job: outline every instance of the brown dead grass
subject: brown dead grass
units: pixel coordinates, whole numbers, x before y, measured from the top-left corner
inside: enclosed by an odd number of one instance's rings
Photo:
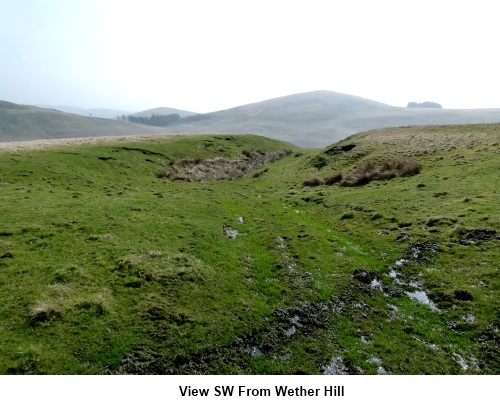
[[[422,167],[420,163],[416,161],[408,159],[400,159],[396,160],[389,160],[382,162],[379,166],[371,160],[364,161],[356,167],[356,169],[346,176],[340,181],[339,185],[344,187],[361,186],[377,180],[387,180],[399,177],[411,176],[420,173]]]
[[[41,323],[50,321],[56,318],[60,318],[62,315],[61,310],[58,305],[50,302],[43,302],[39,301],[33,306],[30,311],[30,316],[29,323],[33,325]]]
[[[361,163],[350,173],[344,176],[341,172],[335,172],[325,179],[315,176],[306,180],[302,184],[303,187],[314,187],[322,185],[330,185],[337,184],[344,187],[350,187],[361,186],[377,180],[389,180],[398,177],[412,176],[418,174],[422,169],[421,163],[408,159],[398,159],[396,160],[387,160],[378,164],[371,160],[367,160]]]
[[[253,153],[247,152],[244,159],[231,159],[219,157],[205,160],[198,158],[189,157],[179,160],[169,167],[160,167],[154,173],[156,177],[176,181],[182,181],[227,180],[241,178],[246,174],[261,167],[265,164],[276,161],[290,154],[291,150],[284,150],[275,152],[263,153]]]
[[[92,144],[100,144],[130,142],[137,142],[161,140],[179,135],[128,135],[126,136],[113,136],[91,137],[74,138],[46,139],[25,141],[13,142],[0,142],[0,151],[15,152],[21,151],[36,150],[64,147],[85,145]]]
[[[328,185],[332,185],[342,181],[342,174],[339,172],[333,172],[329,177],[325,178],[325,184]]]
[[[303,188],[304,187],[316,187],[325,184],[325,181],[319,177],[316,176],[306,180],[302,183]]]
[[[388,154],[395,153],[399,156],[418,156],[456,149],[468,149],[482,145],[491,145],[500,142],[500,124],[466,124],[464,125],[435,125],[400,127],[386,128],[370,130],[346,139],[343,143],[356,141],[357,148],[368,151],[378,150]]]

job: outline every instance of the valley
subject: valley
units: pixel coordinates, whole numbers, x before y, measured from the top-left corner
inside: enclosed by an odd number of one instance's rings
[[[377,129],[353,135],[323,148],[302,148],[284,141],[252,135],[220,134],[103,138],[96,142],[79,140],[48,144],[0,145],[0,301],[0,374],[496,374],[500,373],[499,196],[500,124],[414,126]],[[309,178],[327,179],[334,173],[348,174],[367,161],[378,163],[404,158],[420,163],[421,171],[407,176],[380,179],[349,188],[334,184],[302,185]],[[191,174],[213,166],[214,159],[238,162],[273,154],[281,157],[234,177],[196,181],[197,177],[169,175],[174,169],[192,163]]]

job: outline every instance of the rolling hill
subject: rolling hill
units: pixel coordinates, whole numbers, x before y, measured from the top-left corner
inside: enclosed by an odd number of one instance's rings
[[[451,109],[393,107],[389,105],[351,95],[328,91],[315,91],[282,97],[220,111],[185,118],[166,127],[169,133],[236,133],[241,134],[252,133],[286,141],[304,147],[322,147],[356,133],[371,129],[412,125],[487,123],[500,122],[500,109],[455,110]]]
[[[71,106],[63,105],[42,105],[34,105],[37,107],[55,110],[68,113],[80,115],[88,117],[92,117],[110,119],[116,119],[117,116],[127,115],[130,114],[130,111],[110,109],[104,108],[88,108],[88,109]]]
[[[161,115],[166,115],[177,114],[181,117],[191,116],[193,115],[197,115],[198,113],[167,107],[157,107],[159,108],[155,108],[131,114],[129,114],[138,117],[150,117],[154,114]]]
[[[322,147],[341,140],[348,136],[370,129],[416,125],[428,125],[490,123],[500,122],[500,109],[479,109],[461,110],[455,109],[395,107],[375,101],[351,95],[328,91],[315,91],[286,96],[206,114],[197,114],[182,110],[162,107],[132,114],[136,116],[150,116],[154,114],[179,114],[182,118],[162,128],[80,116],[56,111],[27,106],[21,106],[6,102],[0,102],[0,141],[115,135],[148,134],[166,133],[171,134],[222,134],[226,133],[241,134],[257,134],[292,143],[302,147]]]
[[[24,105],[20,105],[0,100],[0,142],[22,141],[42,139],[74,138],[83,137],[154,134],[164,133],[166,129],[107,119],[86,117],[54,110]]]

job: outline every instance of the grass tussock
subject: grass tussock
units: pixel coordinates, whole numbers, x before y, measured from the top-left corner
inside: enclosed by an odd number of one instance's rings
[[[110,290],[105,289],[100,292],[81,299],[76,302],[74,306],[75,309],[83,311],[88,311],[97,315],[103,315],[107,314],[111,312],[112,302],[112,296]]]
[[[62,312],[60,307],[56,304],[49,302],[45,302],[39,301],[31,308],[30,313],[30,317],[29,322],[31,325],[35,325],[44,323],[49,322],[55,319],[62,317]]]
[[[329,177],[325,178],[324,183],[327,185],[332,185],[337,183],[341,181],[342,179],[342,174],[339,172],[334,172],[336,173],[332,173]]]
[[[395,160],[385,161],[378,167],[373,161],[369,160],[364,162],[363,162],[352,172],[343,179],[340,183],[341,186],[358,186],[367,184],[373,181],[389,180],[398,177],[403,177],[418,174],[421,170],[421,166],[419,162],[408,160]]]
[[[189,157],[178,160],[169,167],[160,167],[154,173],[157,178],[179,181],[185,181],[222,180],[228,180],[240,178],[246,174],[261,167],[266,164],[274,162],[287,156],[292,152],[289,150],[285,150],[266,153],[244,150],[245,159],[233,159],[217,157],[212,159],[205,159]]]
[[[398,177],[403,177],[415,175],[421,172],[422,168],[421,164],[417,161],[406,159],[399,159],[395,160],[387,160],[378,165],[373,160],[368,160],[361,163],[350,173],[344,176],[341,172],[335,172],[323,179],[316,176],[304,181],[301,185],[306,186],[313,187],[325,184],[328,185],[338,184],[344,187],[352,187],[365,185],[373,181],[388,180]]]
[[[302,184],[303,187],[315,187],[326,184],[325,183],[325,181],[319,177],[315,176],[311,178],[304,181]]]

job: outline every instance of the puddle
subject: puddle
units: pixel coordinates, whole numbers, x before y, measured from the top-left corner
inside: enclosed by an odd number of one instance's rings
[[[469,367],[469,366],[464,358],[459,355],[455,353],[454,352],[454,356],[457,362],[462,368],[462,370],[466,371]]]
[[[285,331],[286,336],[289,337],[293,336],[297,331],[297,329],[295,325],[292,325],[289,329]]]
[[[475,318],[473,315],[467,314],[462,317],[463,321],[465,321],[465,322],[470,324],[474,323],[476,319]]]
[[[286,243],[284,238],[282,237],[278,237],[278,242],[279,242],[278,246],[283,249],[284,248],[286,248]]]
[[[417,242],[410,245],[406,248],[405,253],[405,257],[412,262],[423,263],[429,260],[428,254],[436,252],[439,248],[439,243],[432,241],[420,241],[422,242]]]
[[[390,374],[381,366],[379,366],[377,371],[378,375],[385,375]]]
[[[414,299],[415,299],[421,303],[422,303],[429,306],[431,310],[438,312],[439,312],[439,310],[435,304],[435,303],[431,301],[428,297],[426,292],[416,290],[418,291],[410,292],[406,292],[407,295]]]
[[[382,363],[381,359],[376,357],[373,357],[368,360],[369,363],[373,363],[377,365],[378,365],[377,374],[380,375],[385,375],[389,374],[382,365]]]
[[[348,370],[343,363],[343,359],[342,355],[337,357],[333,357],[330,363],[326,366],[322,367],[323,376],[324,375],[349,375]]]
[[[250,352],[251,356],[255,358],[263,355],[262,351],[257,347],[252,347]]]
[[[365,337],[363,335],[361,338],[361,341],[363,344],[370,345],[373,343]]]
[[[232,228],[228,226],[225,226],[224,228],[224,232],[227,237],[231,239],[236,239],[236,238],[239,233],[237,230]]]

